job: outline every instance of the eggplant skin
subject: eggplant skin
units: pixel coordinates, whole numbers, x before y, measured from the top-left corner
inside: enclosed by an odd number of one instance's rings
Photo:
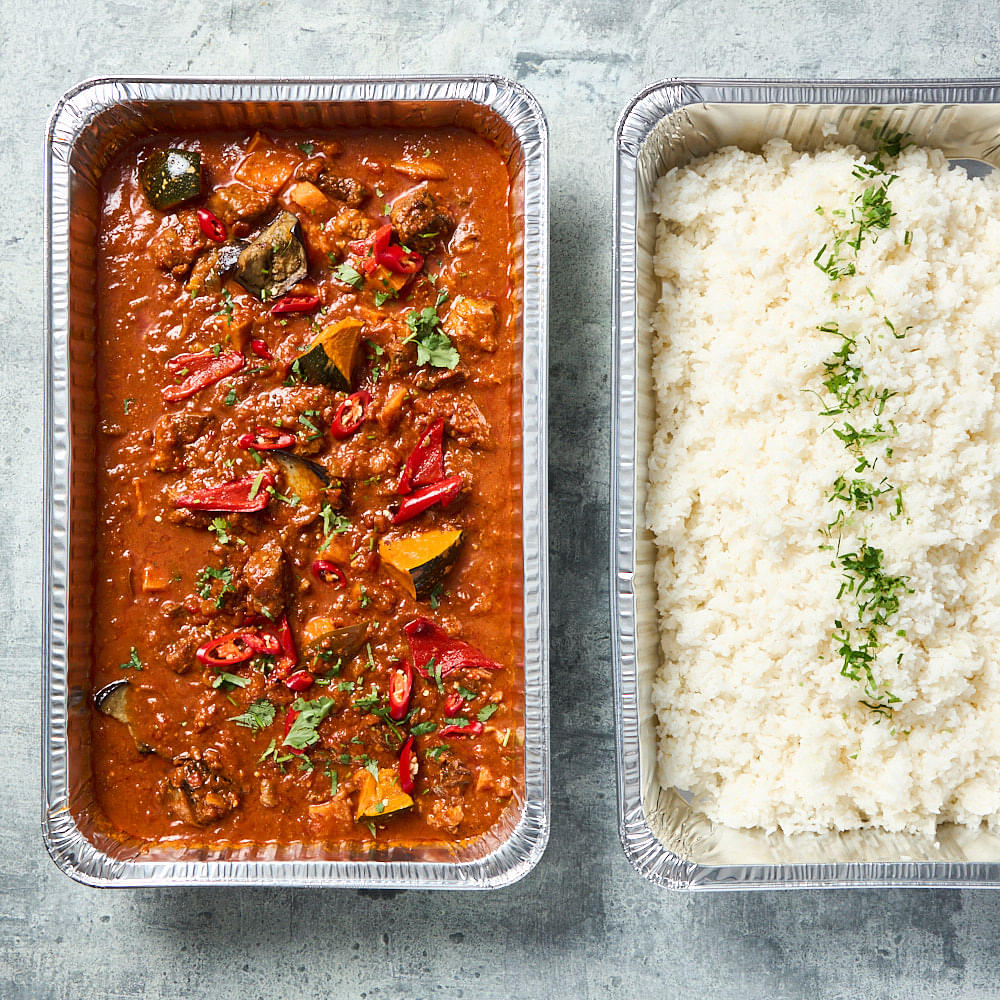
[[[308,273],[308,266],[305,248],[301,240],[301,229],[297,217],[289,212],[282,210],[268,223],[242,248],[235,266],[235,280],[249,292],[264,301],[276,298],[286,293]]]
[[[139,177],[140,183],[151,205],[158,210],[165,211],[200,195],[202,191],[201,178],[201,157],[199,153],[177,148],[155,151],[141,167]]]

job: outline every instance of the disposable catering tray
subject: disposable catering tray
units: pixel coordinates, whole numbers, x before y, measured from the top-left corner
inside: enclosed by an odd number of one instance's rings
[[[905,133],[915,143],[939,148],[974,175],[1000,165],[1000,81],[855,81],[843,82],[671,80],[646,88],[625,109],[616,129],[613,342],[611,565],[610,569],[617,739],[617,768],[620,833],[627,857],[639,874],[660,885],[683,890],[753,889],[855,886],[1000,886],[1000,836],[959,827],[940,826],[934,839],[868,829],[841,834],[783,836],[756,830],[732,830],[710,822],[684,790],[661,787],[657,777],[655,719],[651,693],[660,658],[654,574],[655,544],[645,524],[646,471],[656,419],[650,355],[651,318],[661,292],[652,266],[656,229],[651,197],[655,181],[669,169],[729,145],[757,151],[770,138],[783,137],[802,150],[817,149],[828,139],[872,149],[872,123]]]
[[[46,847],[59,868],[77,881],[97,886],[284,885],[344,887],[490,889],[516,882],[536,865],[546,845],[550,823],[547,580],[547,444],[548,140],[546,119],[533,97],[518,84],[493,76],[307,80],[98,79],[69,90],[53,111],[46,138],[46,465],[44,557],[42,830]],[[522,347],[521,448],[525,697],[525,796],[485,836],[456,846],[356,848],[336,854],[320,846],[243,845],[218,850],[154,846],[109,835],[93,818],[87,724],[90,680],[94,506],[94,422],[95,261],[101,172],[118,149],[140,136],[181,130],[335,128],[343,125],[389,127],[462,126],[490,139],[506,157],[512,184],[512,293]]]

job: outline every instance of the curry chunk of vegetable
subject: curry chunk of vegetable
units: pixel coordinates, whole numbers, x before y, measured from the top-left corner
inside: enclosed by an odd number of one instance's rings
[[[391,768],[379,768],[377,780],[366,768],[356,773],[355,780],[359,790],[355,817],[358,821],[363,818],[376,819],[412,807],[414,799],[400,789],[397,771]]]
[[[463,531],[457,530],[430,530],[400,538],[382,538],[379,542],[379,553],[382,560],[399,580],[410,595],[416,599],[428,599],[442,581],[457,559],[463,538]]]
[[[350,317],[325,327],[319,335],[296,360],[299,376],[307,383],[325,385],[336,391],[352,392],[352,374],[356,364],[362,337],[363,325],[361,321]]]

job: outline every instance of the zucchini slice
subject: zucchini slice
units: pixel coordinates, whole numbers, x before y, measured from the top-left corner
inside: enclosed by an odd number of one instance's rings
[[[359,790],[355,819],[359,821],[363,818],[378,819],[410,807],[414,804],[411,796],[403,792],[399,784],[398,774],[396,768],[379,768],[377,780],[366,768],[361,770],[354,776]]]
[[[428,599],[442,581],[457,559],[463,538],[463,531],[457,530],[431,530],[400,538],[381,538],[379,544],[379,553],[381,558],[414,599]]]
[[[306,252],[301,240],[301,231],[298,218],[290,212],[282,210],[244,246],[236,263],[235,279],[249,292],[264,301],[279,297],[288,291],[307,274],[308,268]]]
[[[293,364],[293,371],[297,365],[298,375],[307,383],[324,385],[336,391],[352,392],[352,373],[356,363],[362,338],[363,324],[360,320],[348,317],[326,327]]]
[[[153,208],[163,211],[201,195],[201,158],[199,153],[177,148],[167,148],[153,153],[141,167],[139,175],[140,184]]]

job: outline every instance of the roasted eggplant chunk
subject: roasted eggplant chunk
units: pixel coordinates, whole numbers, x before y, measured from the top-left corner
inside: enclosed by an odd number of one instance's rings
[[[201,194],[201,157],[199,153],[177,148],[156,151],[149,157],[140,170],[140,182],[149,201],[154,208],[163,211],[170,209]]]
[[[156,752],[149,745],[135,738],[128,702],[129,682],[125,680],[118,680],[111,683],[102,688],[94,694],[94,706],[103,714],[118,721],[127,726],[136,743],[136,747],[140,753],[146,754]]]
[[[343,481],[329,473],[322,465],[285,450],[276,450],[269,453],[268,457],[274,460],[282,471],[285,492],[293,493],[306,503],[313,503],[323,495],[335,510],[342,509],[346,501],[346,489]]]
[[[248,292],[265,301],[282,296],[307,275],[307,253],[301,240],[301,231],[298,219],[288,211],[281,211],[244,246],[236,263],[235,278]]]

